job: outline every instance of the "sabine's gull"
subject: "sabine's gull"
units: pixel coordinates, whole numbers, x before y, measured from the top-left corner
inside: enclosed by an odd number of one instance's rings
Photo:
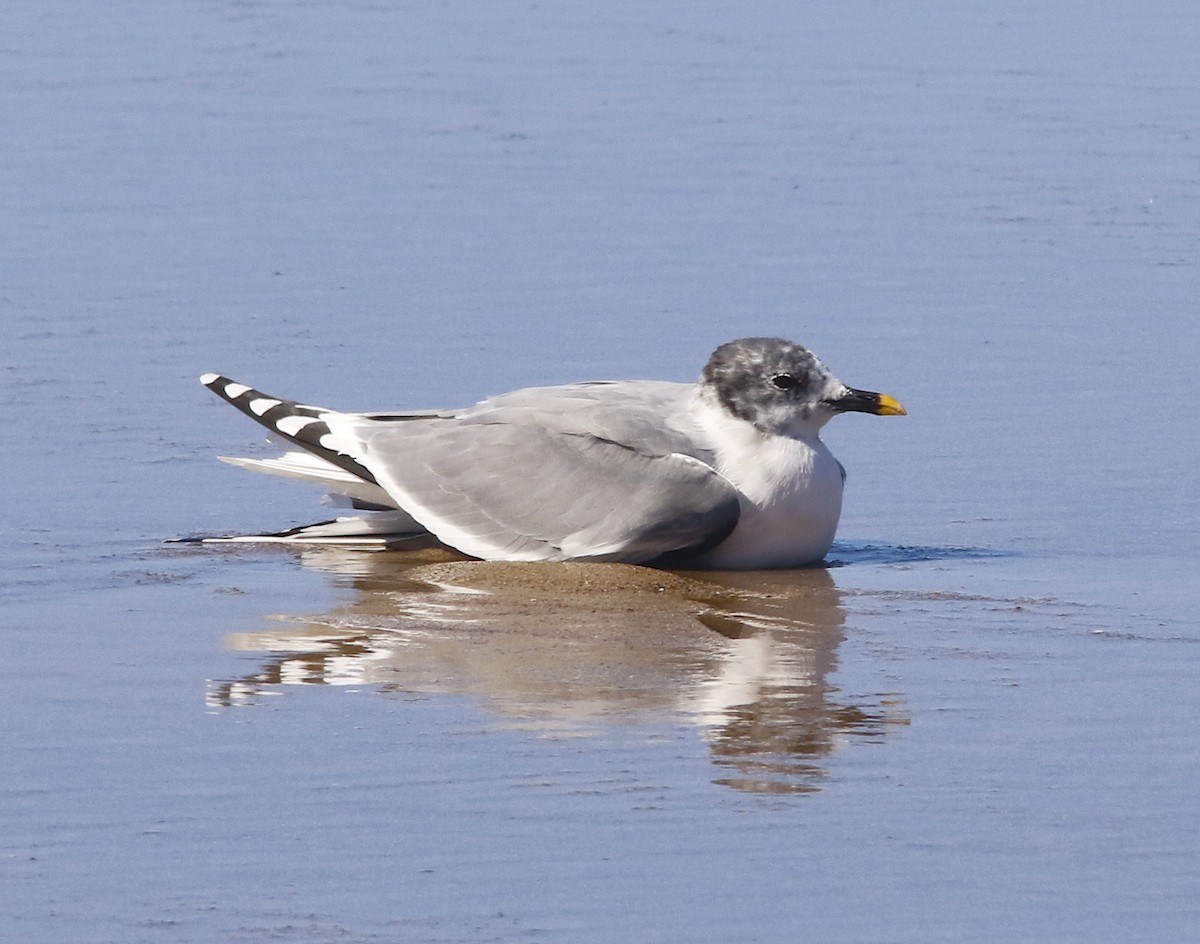
[[[903,415],[905,410],[893,396],[846,387],[807,348],[780,338],[748,338],[725,343],[713,353],[696,384],[653,381],[603,381],[523,389],[489,398],[465,409],[375,413],[339,412],[273,397],[216,373],[204,374],[202,384],[295,447],[275,459],[224,459],[245,468],[317,483],[338,499],[370,514],[240,540],[390,545],[429,536],[469,557],[507,561],[603,561],[718,569],[801,567],[821,560],[831,546],[840,515],[845,471],[818,436],[823,425],[839,412]]]

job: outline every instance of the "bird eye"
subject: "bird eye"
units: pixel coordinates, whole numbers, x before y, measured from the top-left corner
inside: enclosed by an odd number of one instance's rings
[[[782,373],[771,378],[772,384],[780,390],[789,390],[793,389],[799,385],[797,378],[790,374]]]

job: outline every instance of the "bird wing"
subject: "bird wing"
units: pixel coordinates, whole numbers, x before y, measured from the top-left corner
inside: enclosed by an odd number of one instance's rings
[[[353,419],[348,422],[361,445],[355,456],[400,506],[443,542],[473,556],[489,559],[526,560],[590,559],[646,562],[666,554],[706,549],[722,541],[735,527],[740,507],[736,489],[705,462],[687,454],[649,451],[586,432],[564,432],[525,422],[471,422],[458,417],[441,417],[412,421]]]
[[[708,453],[695,442],[681,416],[691,386],[656,382],[595,383],[523,390],[486,400],[467,410],[411,413],[342,413],[272,397],[219,375],[210,374],[201,379],[216,394],[279,435],[374,489],[378,488],[443,543],[484,559],[529,560],[589,559],[641,562],[710,549],[732,533],[741,512],[737,489],[711,466]]]

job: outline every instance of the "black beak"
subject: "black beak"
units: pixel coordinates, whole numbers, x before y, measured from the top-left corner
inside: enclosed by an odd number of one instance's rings
[[[839,397],[825,401],[838,412],[862,412],[877,415],[906,415],[906,410],[896,399],[888,395],[874,392],[848,388],[846,393]]]

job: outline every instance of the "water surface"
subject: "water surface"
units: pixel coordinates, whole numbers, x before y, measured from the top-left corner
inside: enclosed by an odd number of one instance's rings
[[[1,547],[0,921],[5,939],[33,942],[390,941],[1181,941],[1200,928],[1198,490],[1200,447],[1190,406],[1198,328],[1200,11],[1171,0],[1139,4],[817,4],[396,5],[347,2],[154,4],[125,1],[4,12],[0,384],[8,424]],[[223,467],[213,457],[262,449],[258,429],[200,388],[196,376],[215,369],[280,395],[352,410],[453,406],[520,385],[603,378],[691,379],[719,342],[774,333],[811,345],[846,382],[897,395],[909,417],[837,419],[825,437],[850,471],[842,528],[826,568],[763,575],[663,574],[636,568],[511,569],[418,557],[163,544],[182,535],[287,527],[322,515],[309,491]]]

